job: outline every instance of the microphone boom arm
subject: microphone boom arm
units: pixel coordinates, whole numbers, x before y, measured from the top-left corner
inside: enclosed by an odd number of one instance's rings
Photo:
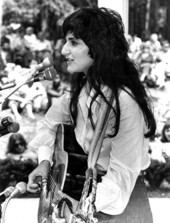
[[[48,67],[52,66],[52,58],[45,58],[42,63],[36,66],[34,66],[36,67],[32,69],[27,71],[26,74],[27,75],[28,75],[26,79],[22,80],[19,84],[15,86],[13,90],[3,98],[2,97],[2,101],[0,101],[1,110],[2,110],[2,106],[5,101],[14,93],[21,87],[26,84],[28,84],[26,83],[31,81],[31,80],[39,70],[44,69]]]
[[[29,81],[30,81],[32,77],[28,78],[30,79],[25,80],[21,83],[19,85],[15,86],[13,90],[2,99],[2,101],[0,101],[1,107],[5,101],[14,93],[20,88],[24,85]]]

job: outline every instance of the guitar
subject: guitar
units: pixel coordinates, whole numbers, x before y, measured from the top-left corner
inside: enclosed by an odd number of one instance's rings
[[[50,171],[48,179],[42,179],[42,183],[41,188],[42,188],[39,201],[38,214],[38,223],[51,223],[52,221],[52,214],[55,206],[58,205],[59,215],[60,217],[65,218],[66,222],[67,223],[75,222],[82,223],[88,222],[87,216],[86,218],[84,214],[87,211],[76,210],[79,205],[79,202],[66,194],[62,192],[64,187],[65,182],[68,169],[68,154],[64,149],[64,127],[61,123],[58,127],[57,132],[54,152],[53,157],[53,164]],[[96,219],[92,218],[91,223],[96,222]],[[86,204],[86,207],[88,207],[88,204]],[[86,170],[86,165],[85,168]]]
[[[67,204],[63,203],[61,211],[61,215],[65,218],[67,223],[72,222],[74,216],[73,213],[76,209],[78,202],[78,201],[63,193],[62,192],[65,182],[67,173],[68,165],[68,154],[64,149],[64,127],[61,123],[58,127],[56,138],[55,147],[53,157],[53,164],[50,171],[48,179],[42,179],[42,184],[41,186],[42,188],[39,201],[38,214],[38,223],[51,223],[53,219],[51,219],[54,206],[58,204],[61,199],[67,197],[70,202],[71,200],[71,204],[73,211],[69,208]]]

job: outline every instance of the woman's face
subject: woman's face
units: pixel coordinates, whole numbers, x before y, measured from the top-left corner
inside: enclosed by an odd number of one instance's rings
[[[164,134],[165,132],[165,136],[170,143],[170,127],[166,129],[165,128]]]
[[[25,149],[25,144],[21,141],[20,140],[16,140],[14,144],[15,150],[17,154],[21,154],[21,153],[25,152],[26,148]]]
[[[89,49],[87,45],[80,39],[76,39],[72,33],[68,33],[66,36],[66,42],[63,47],[61,52],[66,59],[67,61],[67,65],[68,65],[67,69],[69,73],[82,72],[83,72],[86,74],[89,68],[93,64],[94,60],[90,57],[89,53]]]

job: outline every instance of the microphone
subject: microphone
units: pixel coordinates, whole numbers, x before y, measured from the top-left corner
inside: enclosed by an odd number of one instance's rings
[[[26,183],[24,182],[21,182],[17,183],[17,185],[15,187],[14,191],[10,194],[9,199],[13,198],[14,196],[26,193],[27,189]]]
[[[19,124],[17,122],[13,122],[13,123],[7,126],[0,126],[0,137],[5,135],[9,133],[14,133],[18,132],[18,131],[20,128]]]
[[[17,195],[20,194],[24,194],[27,190],[26,183],[24,182],[19,182],[15,187],[14,189],[6,201],[5,201],[2,212],[2,223],[5,223],[5,215],[7,207],[11,199],[12,198]]]
[[[30,80],[25,83],[26,84],[36,82],[47,80],[49,80],[49,81],[54,79],[56,77],[57,73],[58,72],[54,69],[55,68],[51,66],[51,67],[46,68],[43,72],[40,72],[34,77]],[[0,87],[0,90],[3,90],[17,86],[16,85],[16,83],[14,82],[12,83],[10,83]]]
[[[46,68],[53,66],[53,61],[51,57],[48,57],[46,58],[42,61],[43,62],[35,66],[35,70],[38,71],[40,71]]]
[[[6,117],[1,120],[1,125],[4,126],[4,127],[10,125],[12,122],[13,124],[13,119],[9,116]],[[1,129],[1,126],[0,127]]]
[[[14,187],[11,186],[7,188],[1,193],[0,194],[0,203],[3,203],[6,199],[7,198],[11,195],[14,190]]]
[[[5,223],[5,215],[7,207],[11,199],[12,198],[17,195],[19,194],[23,194],[27,191],[27,187],[25,182],[21,182],[17,183],[17,184],[12,192],[8,198],[5,202],[4,207],[3,205],[2,216],[2,223]]]
[[[28,81],[32,80],[30,79],[32,78],[38,73],[36,72],[42,71],[47,68],[53,66],[53,63],[52,58],[47,58],[49,57],[45,58],[42,62],[42,63],[39,64],[32,68],[27,71],[26,72],[27,80],[25,80],[24,84]]]
[[[38,73],[35,77],[25,84],[29,83],[41,81],[46,80],[52,80],[56,77],[57,73],[55,69],[53,68],[55,67],[50,67],[46,68],[43,72]]]

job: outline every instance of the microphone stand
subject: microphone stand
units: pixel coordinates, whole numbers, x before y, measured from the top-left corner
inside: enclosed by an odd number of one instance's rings
[[[30,70],[30,69],[25,73],[23,74],[27,75],[27,78],[23,80],[17,85],[14,87],[13,91],[11,91],[8,95],[4,97],[0,103],[1,109],[2,111],[2,106],[5,101],[15,92],[21,87],[28,82],[32,80],[31,79],[35,76],[37,72],[43,68],[45,69],[46,68],[52,66],[52,58],[48,58],[48,57],[44,59],[41,64],[39,64]]]
[[[1,223],[2,215],[2,208],[1,204],[3,203],[0,203],[0,223]]]
[[[28,72],[29,76],[27,79],[25,79],[22,81],[17,85],[16,85],[12,91],[4,97],[3,96],[2,101],[0,101],[1,110],[2,110],[2,106],[5,101],[14,93],[20,88],[28,82],[31,81],[32,77],[35,72],[35,70],[32,75],[30,72]]]
[[[43,76],[41,77],[42,76],[38,76],[38,78],[34,77],[33,76],[30,80],[26,81],[25,85],[26,84],[27,84],[40,81],[45,80],[51,80],[52,78],[52,77],[49,79],[44,78],[43,75],[44,72],[40,72],[36,74],[41,75]],[[2,86],[0,86],[0,91],[10,89],[8,88],[12,88],[16,86],[16,83],[14,82],[10,83],[9,83]],[[54,73],[54,71],[52,72]],[[54,76],[54,74],[52,75]]]
[[[2,197],[0,200],[0,223],[1,223],[2,213],[2,204],[5,200],[5,197]]]
[[[10,199],[11,201],[11,197],[9,197],[5,202],[3,207],[2,214],[2,222],[0,223],[5,223],[5,213],[7,208],[7,204],[8,206]]]

